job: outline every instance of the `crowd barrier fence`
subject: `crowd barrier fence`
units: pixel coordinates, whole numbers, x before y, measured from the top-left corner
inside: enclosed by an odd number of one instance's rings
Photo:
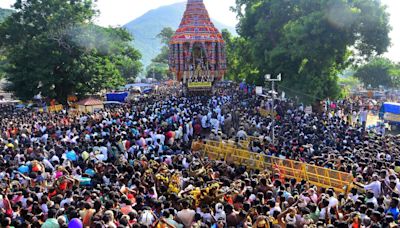
[[[246,166],[250,168],[261,170],[268,170],[274,173],[278,173],[282,179],[289,178],[289,179],[294,178],[298,181],[304,180],[311,184],[321,188],[331,188],[340,193],[346,193],[351,187],[353,180],[352,174],[313,165],[298,161],[274,157],[251,152],[247,150],[239,148],[233,143],[225,141],[205,141],[203,142],[193,142],[192,147],[193,151],[200,151],[211,160],[220,160],[222,159],[227,162]]]

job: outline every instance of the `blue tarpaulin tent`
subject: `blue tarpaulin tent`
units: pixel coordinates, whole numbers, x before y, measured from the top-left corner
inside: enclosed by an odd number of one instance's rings
[[[386,102],[383,105],[384,109],[384,113],[385,112],[396,114],[400,114],[400,103]]]
[[[126,102],[125,101],[128,96],[128,92],[123,92],[119,93],[110,93],[106,94],[107,101]]]
[[[397,127],[395,126],[400,126],[400,103],[386,102],[382,105],[382,106],[379,112],[379,117],[392,126],[392,131],[394,126],[395,129]]]

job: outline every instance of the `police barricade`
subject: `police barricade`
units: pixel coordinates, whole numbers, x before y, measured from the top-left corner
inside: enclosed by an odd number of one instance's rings
[[[269,165],[267,167],[273,171],[273,172],[278,174],[283,178],[287,178],[291,179],[293,178],[299,181],[303,180],[307,180],[307,176],[305,172],[305,165],[307,164],[297,161],[268,156],[265,155],[263,156],[264,162]]]
[[[253,167],[257,166],[263,169],[264,165],[263,159],[261,154],[252,153],[247,150],[243,149],[241,145],[237,145],[237,143],[228,141],[218,141],[206,140],[201,142],[193,142],[192,147],[192,151],[197,151],[202,150],[209,159],[214,159],[217,157],[236,164],[240,164]]]
[[[249,149],[251,146],[252,148],[253,142],[259,142],[261,141],[260,138],[252,136],[248,136],[245,140],[240,140],[239,142],[242,148],[245,149]]]
[[[222,143],[222,141],[207,140],[203,141],[205,142],[205,144],[216,147],[220,147],[220,146]]]
[[[351,186],[353,181],[353,177],[351,174],[334,170],[316,166],[314,165],[306,165],[306,171],[308,178],[307,180],[312,184],[325,188],[332,188],[339,192],[345,192],[350,189]]]
[[[219,147],[224,150],[229,150],[233,148],[236,149],[244,149],[240,142],[238,143],[237,143],[233,141],[228,141],[224,140],[222,141],[208,140],[204,140],[202,141],[206,143],[205,144],[216,147]]]
[[[338,192],[345,193],[351,187],[353,178],[352,174],[307,164],[302,162],[263,155],[238,148],[222,142],[210,141],[205,142],[194,142],[192,146],[193,151],[201,151],[211,160],[220,160],[222,159],[230,163],[246,166],[253,169],[264,170],[268,170],[279,175],[282,180],[295,178],[298,182],[304,180],[311,184],[321,188],[331,188]]]
[[[218,160],[225,159],[226,155],[226,153],[222,153],[222,150],[220,148],[212,146],[206,145],[205,145],[203,150],[206,155],[207,153],[208,158],[211,160]]]

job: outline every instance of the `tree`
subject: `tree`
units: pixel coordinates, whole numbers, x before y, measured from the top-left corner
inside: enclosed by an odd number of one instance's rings
[[[143,64],[139,61],[141,59],[141,55],[139,51],[128,44],[124,44],[124,49],[126,50],[122,50],[122,55],[121,55],[116,59],[116,63],[120,72],[122,77],[124,78],[127,83],[134,83],[136,78],[140,72],[142,72],[143,68]]]
[[[393,67],[389,70],[389,74],[391,75],[392,84],[393,88],[400,88],[400,63],[393,63]]]
[[[6,56],[4,54],[4,49],[3,51],[0,47],[0,79],[4,78],[5,76],[5,74],[4,69],[7,62],[6,60]],[[14,12],[11,10],[5,9],[1,9],[0,7],[0,24],[9,16]]]
[[[5,77],[5,73],[4,69],[6,65],[6,56],[3,55],[1,49],[0,52],[0,80]]]
[[[174,34],[173,28],[167,27],[162,29],[162,31],[156,37],[160,39],[163,46],[162,46],[160,54],[155,57],[152,61],[152,63],[146,68],[148,69],[147,73],[147,77],[153,77],[154,70],[155,72],[156,70],[157,74],[156,80],[163,80],[168,78],[172,78],[172,74],[169,71],[168,61],[169,55],[169,42]]]
[[[236,11],[240,20],[238,27],[238,32],[248,43],[254,66],[258,69],[257,80],[259,84],[263,83],[265,73],[276,74],[283,73],[283,80],[279,85],[279,89],[284,90],[288,95],[297,96],[303,101],[309,103],[319,99],[337,97],[340,93],[337,81],[337,75],[356,60],[364,60],[381,54],[385,52],[390,43],[388,34],[390,30],[388,15],[379,0],[293,0],[236,0]]]
[[[160,33],[156,36],[157,38],[161,39],[161,43],[165,45],[166,46],[168,46],[171,39],[175,32],[174,31],[171,27],[166,27],[162,29]]]
[[[254,83],[254,79],[256,78],[258,71],[251,63],[251,59],[252,57],[249,51],[249,44],[244,38],[240,37],[236,37],[232,36],[230,32],[226,28],[221,31],[226,46],[225,47],[228,69],[225,75],[225,78],[239,82],[245,80],[250,83]]]
[[[354,76],[359,79],[365,86],[375,88],[379,88],[379,86],[383,86],[389,88],[399,87],[399,82],[400,70],[397,65],[388,59],[380,57],[381,58],[375,58],[366,64],[363,65],[358,68]]]
[[[140,54],[128,44],[133,39],[124,29],[104,28],[92,24],[91,20],[96,13],[91,0],[57,0],[47,1],[25,0],[17,0],[13,7],[17,10],[0,25],[0,47],[5,47],[8,64],[6,68],[7,78],[11,83],[10,89],[21,99],[28,100],[37,94],[50,98],[54,98],[62,103],[66,103],[67,97],[72,94],[91,94],[104,89],[114,88],[123,84],[126,78],[134,78],[140,69],[138,62]]]
[[[146,68],[146,77],[149,78],[153,78],[159,81],[165,80],[171,78],[171,74],[168,67],[165,66],[165,64],[161,64],[153,62]]]

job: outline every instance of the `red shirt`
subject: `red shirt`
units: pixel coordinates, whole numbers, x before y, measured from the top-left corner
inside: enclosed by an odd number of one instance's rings
[[[126,140],[125,144],[125,148],[128,149],[130,149],[131,145],[130,141],[128,140]]]
[[[173,137],[173,132],[172,131],[168,131],[165,135],[167,139],[169,139]]]
[[[200,135],[202,130],[202,128],[200,124],[195,124],[193,128],[194,129],[194,133],[197,135]]]

